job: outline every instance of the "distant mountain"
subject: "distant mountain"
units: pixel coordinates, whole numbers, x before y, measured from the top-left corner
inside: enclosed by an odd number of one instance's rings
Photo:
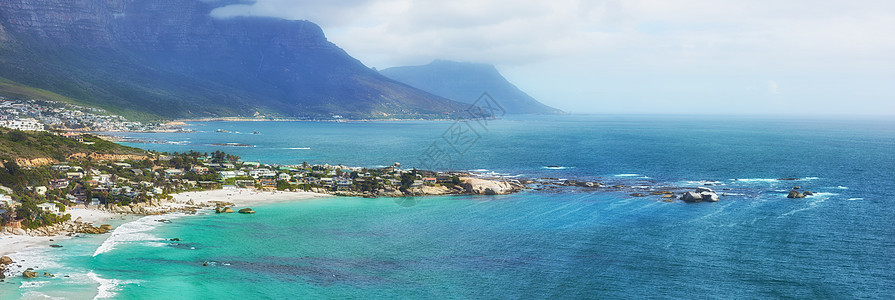
[[[460,102],[471,103],[478,99],[483,92],[488,92],[509,114],[562,114],[560,110],[544,105],[518,88],[503,77],[493,65],[455,62],[443,60],[437,60],[427,65],[398,67],[381,70],[380,73],[390,78],[439,96]]]
[[[274,116],[304,118],[328,118],[336,114],[349,118],[444,118],[462,112],[466,105],[445,99],[392,80],[367,67],[327,40],[321,28],[311,22],[249,17],[216,20],[208,15],[216,7],[233,1],[215,0],[1,0],[0,8],[0,93],[25,95],[44,94],[106,109],[113,112],[145,119],[157,118]]]

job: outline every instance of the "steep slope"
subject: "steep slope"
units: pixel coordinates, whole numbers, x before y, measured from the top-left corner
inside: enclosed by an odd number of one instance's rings
[[[211,10],[227,1],[173,0],[3,0],[0,4],[0,76],[16,83],[56,93],[82,103],[133,116],[169,118],[266,115],[305,118],[327,118],[332,115],[342,115],[349,118],[390,118],[445,117],[462,111],[464,105],[419,90],[385,77],[370,69],[327,40],[320,27],[310,22],[260,18],[214,19],[208,15]]]
[[[483,92],[487,92],[510,114],[562,114],[560,110],[544,105],[521,90],[504,78],[493,65],[465,63],[441,60],[437,60],[429,64],[420,66],[409,66],[384,69],[380,73],[388,77],[436,95],[460,102],[471,103],[477,99]]]

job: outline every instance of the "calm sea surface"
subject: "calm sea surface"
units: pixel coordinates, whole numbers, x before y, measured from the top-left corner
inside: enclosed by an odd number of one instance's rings
[[[24,281],[16,278],[0,284],[0,299],[63,297],[75,299],[102,297],[128,299],[395,298],[892,298],[895,287],[895,120],[839,120],[686,116],[560,116],[552,117],[516,117],[490,122],[211,122],[191,124],[196,133],[124,135],[160,143],[127,145],[170,152],[223,150],[249,160],[283,164],[324,163],[374,167],[400,162],[406,167],[438,166],[515,176],[567,178],[633,185],[701,186],[711,180],[716,190],[729,189],[718,203],[664,203],[653,197],[633,198],[622,193],[569,189],[552,192],[531,191],[505,196],[426,197],[414,199],[415,206],[400,206],[392,199],[332,198],[257,206],[255,215],[226,215],[170,216],[170,225],[146,217],[120,226],[115,235],[78,238],[61,242],[64,248],[32,250],[16,255],[58,278]],[[818,194],[797,201],[784,196],[795,184]],[[220,143],[242,143],[253,147],[213,146]],[[775,180],[784,177],[801,178],[796,182]]]

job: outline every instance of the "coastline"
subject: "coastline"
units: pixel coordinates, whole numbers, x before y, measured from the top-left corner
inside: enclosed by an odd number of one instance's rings
[[[261,191],[246,189],[235,189],[231,190],[217,189],[219,190],[200,191],[172,194],[173,199],[154,206],[143,207],[142,213],[124,213],[114,212],[96,207],[86,208],[73,208],[65,212],[72,215],[73,220],[65,223],[83,222],[98,226],[116,218],[127,216],[164,215],[171,213],[188,212],[198,208],[214,208],[217,202],[228,202],[240,207],[263,204],[293,201],[300,201],[318,198],[333,197],[329,195],[309,192]],[[57,242],[75,237],[67,232],[45,235],[37,230],[31,230],[22,235],[0,232],[0,256],[9,256],[14,259],[21,253],[34,248],[47,247]],[[18,276],[22,274],[6,274],[10,276]]]
[[[30,248],[39,247],[46,247],[57,241],[69,239],[73,237],[65,234],[41,235],[32,232],[32,234],[18,235],[4,232],[0,232],[0,256],[5,256],[12,255]],[[65,212],[72,215],[72,219],[87,223],[92,223],[98,225],[123,215],[113,213],[95,208],[73,208]]]

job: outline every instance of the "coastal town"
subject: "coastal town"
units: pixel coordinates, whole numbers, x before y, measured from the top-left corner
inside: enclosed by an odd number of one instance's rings
[[[34,100],[8,99],[0,96],[0,127],[28,131],[56,130],[70,132],[185,132],[189,131],[174,124],[154,123],[146,123],[128,120],[121,116],[112,114],[102,109],[46,100]]]
[[[211,153],[194,152],[167,154],[154,153],[141,157],[133,156],[120,160],[99,161],[82,160],[42,165],[19,166],[15,161],[5,162],[3,166],[12,177],[1,178],[5,186],[0,186],[4,193],[0,198],[0,217],[3,227],[1,231],[22,233],[19,229],[32,229],[66,221],[65,212],[68,207],[97,207],[113,212],[150,214],[142,207],[170,200],[172,194],[201,190],[224,190],[249,189],[275,191],[302,191],[343,196],[368,197],[398,197],[428,195],[471,194],[505,194],[521,189],[522,184],[512,181],[493,181],[471,178],[468,173],[456,172],[446,173],[412,169],[402,169],[399,162],[384,168],[367,168],[325,164],[271,165],[254,162],[241,161],[239,157],[218,151]]]

